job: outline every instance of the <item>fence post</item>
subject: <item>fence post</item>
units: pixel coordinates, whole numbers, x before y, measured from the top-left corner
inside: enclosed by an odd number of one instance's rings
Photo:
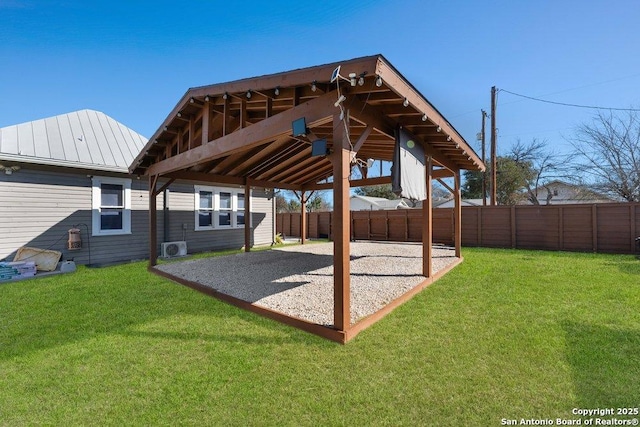
[[[512,205],[510,210],[511,240],[511,246],[512,248],[516,248],[517,243],[516,234],[517,236],[516,223],[516,209],[515,205]]]
[[[559,231],[558,229],[559,237],[558,235],[559,245],[559,250],[564,250],[564,236],[563,215],[563,208],[561,205],[558,209],[558,223]]]
[[[593,203],[592,208],[592,240],[593,252],[598,252],[598,246],[597,229],[598,231],[597,225],[598,221],[597,220],[597,205]]]

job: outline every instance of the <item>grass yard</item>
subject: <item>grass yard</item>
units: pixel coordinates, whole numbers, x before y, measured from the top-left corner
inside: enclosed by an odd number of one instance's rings
[[[640,407],[640,261],[631,256],[621,256],[465,248],[463,264],[344,346],[245,312],[148,273],[143,263],[96,269],[81,268],[73,274],[0,285],[0,425],[346,425],[439,425],[498,426],[503,419],[574,418],[572,408]]]

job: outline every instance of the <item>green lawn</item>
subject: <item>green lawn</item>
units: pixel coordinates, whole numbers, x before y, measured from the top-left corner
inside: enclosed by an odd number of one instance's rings
[[[573,418],[571,408],[640,407],[640,261],[631,256],[620,256],[464,248],[465,263],[344,346],[248,313],[148,273],[143,263],[96,269],[81,268],[74,274],[0,285],[0,425],[349,425],[454,425],[483,426],[500,425],[503,418]]]

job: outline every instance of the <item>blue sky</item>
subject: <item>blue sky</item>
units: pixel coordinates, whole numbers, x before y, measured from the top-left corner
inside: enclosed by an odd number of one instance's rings
[[[480,129],[481,109],[490,110],[490,86],[552,101],[609,107],[640,108],[640,30],[640,4],[637,0],[465,1],[393,0],[301,2],[295,1],[244,2],[200,1],[66,1],[0,0],[0,127],[88,108],[106,113],[144,135],[150,136],[189,87],[211,84],[381,53],[426,96],[479,152],[476,134]],[[566,152],[574,127],[593,118],[595,110],[556,106],[522,99],[500,91],[498,101],[499,152],[505,152],[518,138],[527,143],[533,138],[548,140],[548,148]]]

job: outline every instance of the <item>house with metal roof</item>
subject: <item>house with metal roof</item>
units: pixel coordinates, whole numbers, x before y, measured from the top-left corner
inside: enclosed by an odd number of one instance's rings
[[[72,259],[77,263],[100,265],[148,258],[149,238],[148,216],[149,200],[147,180],[129,172],[128,167],[147,143],[148,139],[102,112],[87,109],[38,120],[0,128],[0,234],[0,259],[12,260],[17,250],[24,246],[63,252],[63,260]],[[167,255],[227,248],[240,247],[244,244],[244,210],[242,206],[244,189],[236,186],[208,184],[204,187],[187,181],[172,182],[156,200],[160,208],[161,224],[157,231],[159,241],[158,248]],[[252,244],[271,243],[273,236],[272,196],[256,190],[251,195]],[[75,230],[81,242],[70,245],[70,230]]]

